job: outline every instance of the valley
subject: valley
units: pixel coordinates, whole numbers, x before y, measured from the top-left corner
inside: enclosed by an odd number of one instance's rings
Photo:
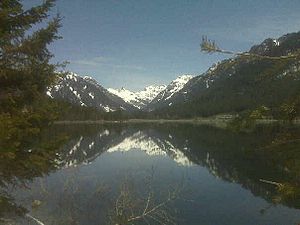
[[[300,32],[298,27],[300,2],[292,0],[280,1],[264,0],[242,1],[208,0],[196,1],[166,0],[143,1],[81,0],[72,1],[46,0],[0,0],[0,225],[225,225],[300,225]]]
[[[47,93],[50,98],[62,100],[66,102],[84,107],[90,107],[105,112],[112,112],[119,111],[131,118],[151,118],[172,119],[206,117],[222,114],[241,115],[250,115],[255,112],[259,114],[256,119],[261,119],[265,118],[274,119],[290,118],[292,120],[299,117],[300,64],[297,59],[293,58],[279,62],[268,58],[299,51],[300,45],[300,32],[285,35],[277,39],[267,39],[260,44],[254,46],[250,49],[249,54],[255,54],[263,58],[239,56],[224,60],[211,66],[206,72],[200,75],[182,75],[172,81],[167,85],[150,85],[139,91],[133,92],[123,87],[119,89],[105,88],[96,80],[87,76],[82,77],[74,73],[70,73],[60,79],[59,83],[48,89]],[[288,112],[284,107],[288,104],[293,104],[292,112]]]

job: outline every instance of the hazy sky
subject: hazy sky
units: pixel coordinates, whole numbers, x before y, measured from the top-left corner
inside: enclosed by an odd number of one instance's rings
[[[105,87],[125,87],[135,90],[141,89],[145,86],[151,84],[166,84],[181,74],[200,74],[206,71],[211,65],[224,57],[220,55],[207,55],[199,51],[199,46],[202,35],[206,35],[210,38],[216,40],[222,48],[242,51],[247,50],[254,44],[261,42],[267,37],[278,37],[289,32],[295,32],[300,30],[300,0],[180,0],[57,0],[56,8],[52,9],[54,13],[60,12],[63,17],[63,27],[59,30],[63,38],[51,45],[52,52],[56,55],[55,61],[62,61],[66,60],[70,62],[68,69],[79,74],[92,76]],[[26,6],[38,4],[42,0],[23,0]]]

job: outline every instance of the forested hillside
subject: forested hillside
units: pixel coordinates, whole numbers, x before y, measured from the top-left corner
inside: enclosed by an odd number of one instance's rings
[[[233,58],[224,60],[214,65],[203,74],[195,77],[189,76],[182,76],[171,82],[167,88],[156,94],[151,102],[139,109],[130,104],[123,99],[110,93],[93,79],[88,77],[82,78],[71,73],[59,72],[62,65],[52,63],[53,54],[48,50],[49,44],[60,38],[57,34],[60,26],[60,16],[49,18],[49,11],[54,5],[54,0],[47,0],[43,4],[25,10],[19,0],[12,1],[1,1],[0,28],[0,52],[0,131],[1,145],[6,146],[14,142],[14,148],[18,146],[20,139],[26,139],[39,133],[41,128],[48,125],[52,120],[89,120],[139,118],[190,118],[223,114],[240,115],[245,114],[254,118],[270,118],[292,120],[300,116],[300,32],[288,34],[276,39],[267,39],[260,44],[252,47],[249,52],[238,54]],[[217,52],[223,52],[217,48]],[[44,28],[41,24],[45,24]]]
[[[268,39],[259,45],[253,46],[249,52],[251,54],[256,54],[255,56],[241,55],[234,58],[223,61],[211,68],[204,74],[194,78],[187,83],[184,88],[170,99],[177,104],[155,111],[159,116],[180,117],[185,117],[208,116],[225,113],[236,114],[259,109],[263,109],[265,116],[270,116],[291,119],[300,115],[300,66],[298,52],[300,45],[300,32],[286,35],[278,39]],[[296,54],[296,57],[276,58],[277,57]]]

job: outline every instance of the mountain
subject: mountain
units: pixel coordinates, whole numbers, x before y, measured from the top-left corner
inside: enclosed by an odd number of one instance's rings
[[[300,32],[285,35],[276,39],[268,38],[261,43],[250,48],[249,53],[257,56],[237,56],[233,58],[224,60],[214,65],[201,75],[194,77],[190,75],[183,75],[172,81],[167,87],[163,86],[150,86],[139,92],[134,92],[124,89],[111,89],[107,90],[98,84],[94,79],[87,77],[83,78],[71,73],[61,80],[59,84],[48,90],[48,95],[55,98],[60,98],[79,105],[95,107],[107,111],[113,111],[118,109],[151,111],[151,116],[157,118],[161,117],[176,118],[188,118],[202,116],[211,116],[219,114],[234,114],[249,113],[262,108],[266,116],[277,118],[300,116],[300,56],[295,58],[282,59],[278,60],[278,57],[283,56],[294,54],[299,55],[300,49]],[[269,57],[277,57],[276,59]]]
[[[106,112],[115,111],[120,109],[125,110],[134,110],[133,106],[125,102],[124,100],[108,91],[103,87],[94,79],[88,76],[82,77],[74,73],[70,72],[64,77],[59,80],[58,84],[52,87],[48,88],[47,92],[46,92],[49,97],[66,101],[70,103],[82,106],[86,106],[95,108]]]
[[[234,114],[243,112],[249,110],[254,110],[261,106],[265,106],[273,116],[280,114],[280,109],[287,103],[291,102],[294,108],[299,107],[300,87],[300,63],[298,58],[293,58],[282,60],[277,60],[260,57],[251,57],[239,56],[234,58],[224,60],[208,69],[204,74],[193,78],[180,90],[172,95],[165,104],[161,105],[157,113],[160,116],[170,115],[180,117],[208,116],[224,113],[229,113]],[[277,39],[267,39],[260,44],[252,47],[249,52],[253,54],[264,56],[281,56],[296,53],[300,48],[300,32],[285,35]],[[155,100],[159,99],[158,95],[148,106],[152,105]]]
[[[133,92],[124,88],[118,89],[108,88],[108,91],[115,95],[119,96],[121,98],[126,102],[130,104],[139,109],[142,109],[148,104],[162,91],[167,87],[164,85],[154,86],[152,85],[147,87],[141,91]]]
[[[187,82],[193,78],[193,76],[191,75],[183,75],[181,76],[180,76],[174,80],[162,91],[148,104],[146,108],[150,111],[154,110],[155,109],[167,106],[171,106],[173,104],[172,97],[172,96],[181,91],[181,89],[185,86]]]
[[[116,89],[110,88],[106,89],[99,84],[95,79],[87,76],[82,77],[74,73],[70,72],[68,74],[60,79],[57,85],[49,88],[46,93],[50,97],[56,99],[60,99],[73,104],[91,107],[109,112],[120,109],[128,111],[138,110],[142,110],[148,107],[149,103],[153,102],[158,96],[162,96],[158,101],[161,103],[168,100],[172,95],[180,90],[192,77],[191,75],[183,75],[172,81],[168,86],[164,85],[151,85],[145,88],[141,91],[133,92],[122,87],[121,89]]]
[[[300,47],[300,42],[299,40],[300,32],[296,32],[298,33],[290,33],[282,36],[277,39],[269,38],[268,38],[258,45],[254,45],[250,50],[249,52],[261,55],[270,56],[279,56],[291,54],[293,52],[297,51]]]

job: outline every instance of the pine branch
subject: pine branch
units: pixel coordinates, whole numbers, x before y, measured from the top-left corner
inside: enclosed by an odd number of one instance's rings
[[[238,56],[252,57],[256,58],[265,59],[275,60],[290,59],[299,57],[299,51],[296,52],[296,54],[292,54],[281,56],[268,56],[256,54],[248,52],[237,52],[226,50],[221,49],[215,42],[215,41],[209,39],[205,36],[203,36],[202,39],[202,41],[200,45],[201,49],[202,52],[209,53],[209,54],[216,53],[228,54]]]

